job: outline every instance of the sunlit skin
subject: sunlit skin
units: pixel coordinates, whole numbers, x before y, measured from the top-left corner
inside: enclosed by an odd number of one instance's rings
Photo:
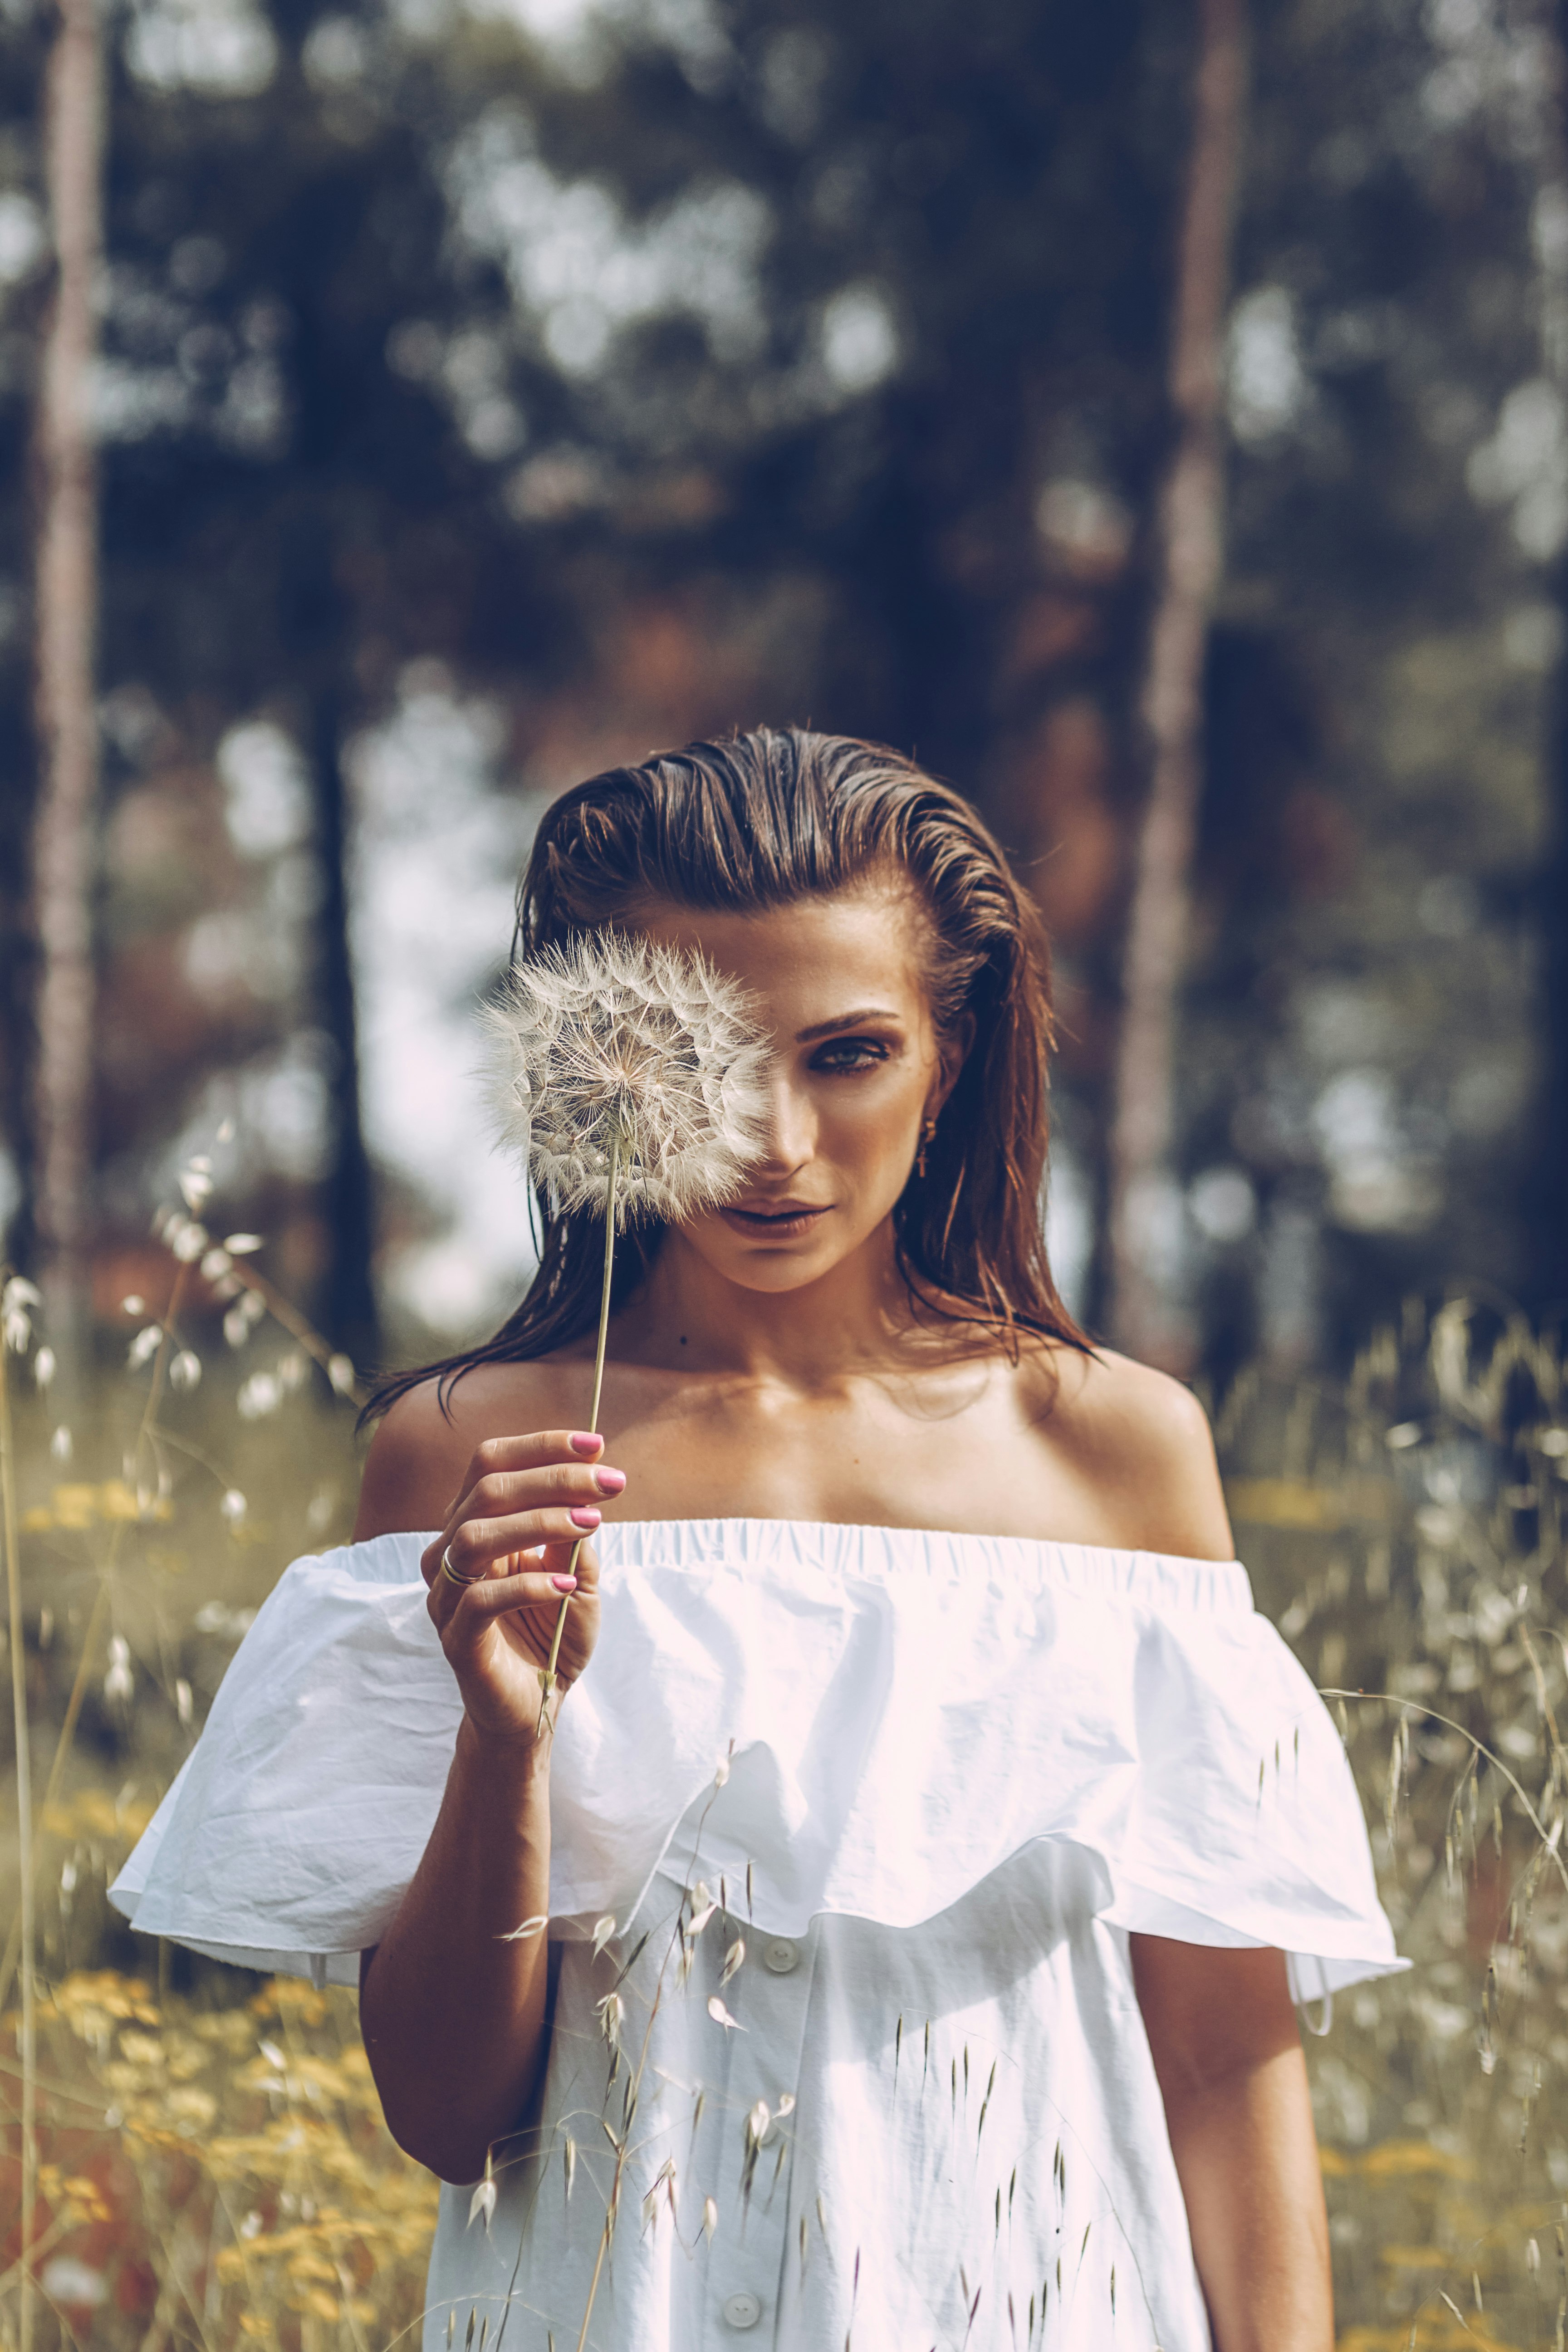
[[[376,1432],[355,1535],[438,1530],[423,1556],[431,1611],[466,1706],[443,1807],[414,1884],[362,1978],[365,2037],[391,2127],[405,2146],[448,2179],[477,2179],[490,2144],[516,2126],[538,2080],[546,2035],[546,1942],[498,1940],[548,1907],[550,1742],[538,1738],[538,1664],[548,1650],[574,1542],[610,1514],[639,1518],[749,1517],[949,1528],[1228,1559],[1234,1552],[1206,1423],[1186,1389],[1113,1354],[1031,1344],[1016,1361],[984,1334],[913,1307],[895,1261],[890,1213],[961,1066],[967,1037],[938,1038],[926,992],[927,919],[905,888],[889,881],[756,914],[641,907],[635,926],[658,940],[700,950],[752,992],[774,1046],[768,1145],[740,1199],[668,1233],[647,1284],[612,1323],[599,1439],[586,1435],[593,1336],[545,1360],[479,1369],[457,1385],[447,1421],[428,1383],[400,1400]],[[1195,1947],[1134,1937],[1134,1971],[1219,2352],[1327,2352],[1332,2342],[1323,2205],[1300,2042],[1279,1953]],[[565,1686],[590,1667],[599,1609],[592,1545],[583,1549],[560,1664]],[[444,1547],[479,1582],[461,1593],[437,1573]]]

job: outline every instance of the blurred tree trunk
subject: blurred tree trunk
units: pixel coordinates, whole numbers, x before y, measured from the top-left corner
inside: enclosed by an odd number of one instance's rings
[[[1548,1310],[1568,1305],[1568,655],[1559,653],[1552,735],[1545,766],[1551,814],[1541,904],[1545,1062],[1535,1124],[1536,1155],[1527,1209],[1527,1243],[1532,1257],[1532,1306]],[[1553,87],[1548,95],[1546,160],[1534,209],[1534,238],[1541,271],[1542,367],[1562,399],[1568,403],[1568,0],[1560,0],[1546,26],[1552,36]],[[1568,553],[1558,558],[1557,603],[1568,647]]]
[[[1224,341],[1230,280],[1231,226],[1243,131],[1247,81],[1246,0],[1199,0],[1193,134],[1175,265],[1169,383],[1175,437],[1160,502],[1156,590],[1141,707],[1149,762],[1149,785],[1136,848],[1134,883],[1122,961],[1122,1013],[1113,1075],[1108,1152],[1108,1297],[1110,1329],[1117,1343],[1143,1359],[1182,1370],[1191,1345],[1170,1281],[1174,1200],[1170,1165],[1177,1004],[1186,956],[1190,875],[1203,772],[1203,686],[1209,616],[1222,571],[1224,499]]]
[[[349,819],[342,757],[342,717],[339,696],[324,685],[310,697],[310,754],[315,791],[317,845],[324,882],[318,921],[315,994],[319,1019],[332,1045],[329,1088],[330,1162],[322,1204],[329,1229],[328,1265],[319,1312],[331,1340],[362,1367],[374,1363],[377,1346],[377,1318],[371,1270],[374,1239],[374,1190],[362,1123],[355,993],[349,927],[347,873]]]
[[[34,916],[38,951],[35,1086],[35,1213],[53,1329],[75,1370],[87,1324],[90,1269],[94,1045],[93,909],[99,766],[94,661],[98,591],[97,477],[89,397],[96,338],[95,294],[101,244],[102,80],[96,0],[62,0],[46,77],[46,173],[57,264],[57,285],[42,357],[35,443],[37,509],[36,560],[36,719],[42,770],[34,838]]]

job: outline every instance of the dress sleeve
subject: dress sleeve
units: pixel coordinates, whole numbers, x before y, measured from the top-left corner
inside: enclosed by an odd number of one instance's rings
[[[1139,1730],[1140,1770],[1110,1869],[1115,1898],[1108,1916],[1129,1929],[1200,1944],[1270,1946],[1286,1953],[1294,1998],[1301,2003],[1403,1967],[1378,1898],[1362,1804],[1341,1738],[1317,1690],[1271,1624],[1257,1614],[1202,1617],[1178,1612],[1146,1622],[1137,1649],[1131,1701]]]
[[[390,1536],[294,1562],[267,1600],[230,1664],[198,1742],[109,1893],[135,1928],[234,1964],[327,1982],[357,1983],[359,1955],[380,1938],[413,1875],[438,1811],[462,1707],[427,1614],[416,1536]]]

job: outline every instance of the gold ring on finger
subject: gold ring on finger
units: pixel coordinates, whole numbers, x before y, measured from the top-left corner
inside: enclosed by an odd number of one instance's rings
[[[452,1565],[449,1546],[443,1550],[440,1565],[440,1573],[452,1583],[460,1588],[465,1588],[482,1580],[484,1573],[482,1570],[477,1575],[468,1576],[461,1573]]]

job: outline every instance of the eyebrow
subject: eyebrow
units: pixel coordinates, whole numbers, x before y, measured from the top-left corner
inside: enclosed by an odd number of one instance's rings
[[[902,1016],[887,1008],[869,1007],[856,1010],[796,1032],[796,1043],[806,1044],[872,1022],[898,1023]]]

